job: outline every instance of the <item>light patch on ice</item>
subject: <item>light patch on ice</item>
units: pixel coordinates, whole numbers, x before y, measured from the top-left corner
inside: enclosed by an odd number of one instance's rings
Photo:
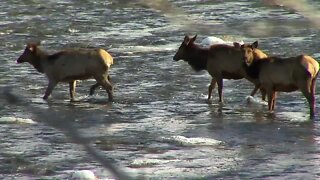
[[[0,117],[0,123],[14,123],[29,124],[36,124],[36,122],[31,119],[20,118],[14,117]]]
[[[80,31],[81,30],[70,28],[67,30],[71,33],[76,33]]]
[[[201,146],[210,146],[219,145],[223,143],[222,141],[217,140],[210,138],[198,137],[194,138],[190,138],[182,136],[174,136],[167,138],[168,137],[163,137],[162,140],[166,142],[174,143],[179,145],[188,146],[200,145]]]
[[[126,52],[127,54],[131,54],[139,52],[154,52],[169,51],[176,50],[177,46],[176,44],[165,44],[167,45],[150,46],[123,46],[120,48],[110,48],[109,51],[116,52]]]
[[[105,131],[111,134],[114,134],[123,132],[124,130],[128,130],[136,128],[137,127],[133,127],[132,123],[122,123],[116,124],[116,123],[114,124],[109,125],[111,126],[106,127],[102,127],[102,130],[108,129]]]
[[[143,167],[155,165],[164,164],[169,163],[175,161],[179,161],[177,160],[168,160],[152,159],[137,159],[133,161],[130,165],[130,166],[138,168],[136,167]]]
[[[299,123],[306,122],[310,121],[309,114],[304,112],[280,112],[282,113],[277,113],[278,115],[276,116],[282,117],[286,119],[290,120],[290,122],[294,122]]]
[[[193,126],[193,125],[188,124],[185,119],[180,117],[170,118],[169,119],[166,117],[172,116],[172,113],[169,112],[165,110],[157,109],[159,110],[152,110],[152,112],[149,116],[149,117],[143,119],[142,118],[140,122],[145,124],[144,128],[145,127],[147,129],[153,129],[156,131],[162,132],[163,131],[170,133],[178,133],[178,134]],[[138,126],[139,129],[142,126]]]
[[[151,179],[169,179],[173,177],[176,179],[208,179],[207,173],[216,174],[230,170],[233,170],[238,167],[242,165],[242,161],[241,152],[233,150],[222,148],[217,148],[209,146],[196,146],[196,147],[180,149],[175,149],[167,151],[162,154],[153,154],[153,157],[143,159],[155,159],[172,160],[166,164],[157,164],[153,166],[141,166],[137,168],[131,166],[131,170],[141,168],[139,172],[140,174],[145,175]]]
[[[99,178],[90,170],[78,170],[74,172],[72,172],[71,179],[72,180],[116,180],[112,178]]]
[[[269,104],[265,101],[263,101],[257,98],[251,96],[247,96],[246,99],[247,103],[250,104],[263,105],[267,106]]]
[[[30,84],[32,85],[27,85],[27,89],[34,90],[38,90],[43,88],[43,87],[36,84]]]
[[[241,40],[239,41],[226,41],[220,38],[214,36],[210,36],[205,38],[201,41],[200,45],[201,44],[203,46],[210,46],[216,44],[224,44],[228,45],[233,46],[233,44],[234,42],[238,42],[239,44],[243,44],[245,43]]]
[[[88,170],[78,170],[80,171],[76,171],[72,174],[71,179],[74,180],[96,180],[98,179],[94,174],[92,171]]]
[[[137,38],[140,38],[146,36],[152,36],[152,32],[151,34],[152,28],[147,27],[143,29],[138,29],[127,27],[121,27],[113,29],[111,29],[108,27],[103,27],[104,31],[102,33],[101,31],[95,32],[90,33],[90,36],[97,38],[114,37],[125,37],[125,39],[129,40],[133,40]],[[127,35],[130,34],[130,36]]]
[[[285,40],[295,43],[302,42],[306,40],[306,37],[289,37],[287,38],[282,38]]]
[[[219,38],[212,36],[204,38],[201,42],[201,45],[206,46],[210,46],[214,44],[224,44],[225,42],[225,41]]]

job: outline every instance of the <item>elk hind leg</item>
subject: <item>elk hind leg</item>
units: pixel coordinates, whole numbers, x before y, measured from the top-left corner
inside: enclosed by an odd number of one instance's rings
[[[91,86],[90,89],[89,95],[93,95],[96,88],[98,88],[100,85],[98,82],[97,83]],[[111,79],[109,74],[107,77],[107,78],[110,83],[111,83]]]
[[[89,94],[90,96],[94,94],[95,89],[99,87],[100,85],[98,82],[96,83],[90,87],[90,91]]]
[[[272,94],[272,107],[271,107],[273,111],[275,108],[275,107],[277,95],[276,91],[273,91]]]
[[[259,85],[255,85],[255,87],[251,93],[251,94],[249,95],[253,97],[256,93],[259,88]]]
[[[260,90],[262,101],[266,101],[266,90],[262,88],[260,88]]]
[[[217,78],[218,89],[219,97],[219,102],[223,102],[223,79],[221,78]]]
[[[211,98],[212,92],[214,89],[216,85],[217,81],[213,78],[212,79],[208,89],[208,100],[212,99]]]
[[[113,101],[113,87],[109,80],[108,75],[104,75],[96,77],[95,78],[97,82],[98,83],[107,91],[108,95],[109,101]]]
[[[271,111],[272,111],[273,103],[273,90],[267,90],[268,104],[268,110]]]

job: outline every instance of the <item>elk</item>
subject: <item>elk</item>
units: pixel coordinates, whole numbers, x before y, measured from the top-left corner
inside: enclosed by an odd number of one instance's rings
[[[106,51],[102,49],[69,49],[63,50],[53,54],[49,54],[45,52],[38,47],[39,43],[27,43],[26,47],[23,53],[17,60],[18,64],[26,62],[30,63],[38,72],[45,74],[49,82],[43,97],[45,100],[49,97],[53,90],[56,85],[61,82],[69,83],[69,89],[70,97],[71,101],[74,101],[76,82],[76,80],[83,80],[93,78],[98,82],[90,87],[90,94],[93,94],[94,90],[99,86],[102,86],[107,92],[109,101],[113,101],[113,86],[109,81],[110,77],[109,76],[108,71],[113,63],[113,59],[111,55]]]
[[[243,55],[243,62],[247,73],[251,78],[259,80],[261,87],[266,91],[268,99],[268,110],[273,111],[275,107],[276,102],[276,98],[277,92],[290,92],[300,90],[307,100],[309,104],[310,112],[310,117],[313,118],[315,111],[315,97],[316,79],[318,75],[319,69],[319,64],[316,60],[311,57],[307,55],[301,55],[293,57],[282,58],[278,57],[269,57],[261,59],[254,58],[253,52],[258,46],[257,41],[249,46],[241,46],[241,50]]]
[[[255,89],[251,92],[252,97],[260,87],[259,81],[258,81],[247,76],[244,70],[242,62],[242,57],[239,43],[234,43],[234,46],[231,46],[223,44],[219,44],[213,45],[209,47],[201,47],[194,43],[196,39],[197,35],[190,37],[186,35],[178,50],[172,59],[176,61],[182,60],[186,61],[195,71],[207,70],[212,78],[211,82],[208,89],[208,99],[211,99],[212,92],[215,87],[216,83],[218,84],[219,102],[223,102],[223,79],[239,79],[246,78],[250,81],[255,84]],[[255,56],[261,58],[268,56],[261,51],[262,50],[256,49]],[[265,98],[265,94],[262,90],[262,100],[266,99]]]

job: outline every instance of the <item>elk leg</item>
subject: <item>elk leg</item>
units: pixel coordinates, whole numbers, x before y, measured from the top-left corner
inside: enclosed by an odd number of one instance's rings
[[[310,110],[310,117],[314,117],[315,109],[315,99],[314,95],[310,93],[305,91],[304,89],[302,92],[303,94],[306,98],[308,102]]]
[[[313,118],[314,117],[315,109],[315,98],[314,94],[315,88],[315,79],[313,79],[313,81],[312,79],[310,83],[310,80],[307,81],[303,89],[302,87],[301,90],[303,94],[306,98],[308,102],[310,110],[310,118]]]
[[[108,75],[107,78],[110,83],[112,83],[112,81],[110,75]]]
[[[311,94],[310,96],[310,100],[308,100],[310,108],[310,117],[313,118],[315,114],[315,98],[314,94]]]
[[[74,100],[75,93],[76,81],[71,81],[73,82],[69,82],[69,92],[71,100],[71,101],[75,101]]]
[[[97,84],[92,85],[90,89],[89,95],[93,95],[96,88],[97,88],[101,85],[99,83],[95,83]],[[107,78],[110,83],[111,83],[111,79],[109,74],[107,77]]]
[[[311,98],[312,96],[311,100],[310,115],[312,117],[314,117],[316,105],[315,104],[315,99],[316,83],[316,79],[318,78],[314,78],[313,80],[312,78],[311,91]]]
[[[276,91],[273,91],[272,96],[273,97],[272,100],[272,110],[274,110],[276,101],[277,94]]]
[[[260,87],[260,91],[262,100],[265,101],[266,101],[266,91],[264,89]]]
[[[260,89],[261,97],[262,101],[266,101],[266,92],[263,88],[262,89],[260,85],[255,85],[255,87],[253,91],[251,92],[250,96],[254,96],[256,93],[258,89]]]
[[[97,83],[91,86],[90,90],[89,95],[93,95],[96,88],[100,86],[100,85],[97,81]]]
[[[52,91],[57,84],[57,82],[53,81],[49,81],[47,88],[45,92],[45,95],[43,97],[44,100],[46,100],[52,92]]]
[[[267,92],[268,100],[268,110],[271,111],[272,110],[272,106],[273,94],[272,90],[268,90]]]
[[[113,87],[111,83],[110,83],[108,79],[108,74],[107,76],[95,77],[96,81],[101,85],[102,85],[105,90],[107,91],[108,95],[109,101],[113,101]]]
[[[223,79],[221,78],[217,78],[218,80],[217,79],[218,88],[219,98],[219,102],[223,102],[223,90],[222,92],[223,86]]]
[[[255,87],[251,93],[250,96],[254,96],[259,88],[260,86],[259,85],[255,85]]]
[[[208,91],[208,100],[212,99],[211,98],[212,91],[213,91],[216,85],[216,81],[217,82],[214,78],[212,78],[211,83],[209,86]]]

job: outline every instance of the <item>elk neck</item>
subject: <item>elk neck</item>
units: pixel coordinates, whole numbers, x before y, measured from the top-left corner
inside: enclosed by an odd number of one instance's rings
[[[208,48],[203,48],[199,47],[196,45],[192,45],[188,50],[188,55],[186,59],[186,60],[191,67],[196,71],[207,70],[207,62],[208,58],[209,50]]]
[[[47,61],[48,55],[47,53],[43,51],[38,48],[37,47],[35,54],[33,56],[32,61],[29,62],[38,72],[43,73],[44,73],[44,69],[43,64],[46,59]]]
[[[263,63],[267,62],[266,61],[259,59],[257,59],[255,58],[250,66],[249,66],[244,62],[243,61],[243,66],[245,70],[247,75],[251,78],[254,79],[258,79],[259,77],[260,70]]]

